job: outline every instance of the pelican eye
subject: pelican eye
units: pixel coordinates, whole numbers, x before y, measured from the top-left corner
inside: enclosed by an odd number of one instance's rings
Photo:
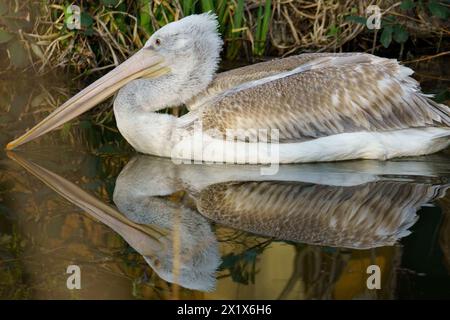
[[[158,37],[155,41],[155,43],[158,47],[159,46],[161,45],[161,41]]]

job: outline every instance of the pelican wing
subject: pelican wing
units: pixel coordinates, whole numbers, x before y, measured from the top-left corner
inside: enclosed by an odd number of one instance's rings
[[[443,195],[449,185],[434,185],[427,183],[388,181],[371,182],[363,185],[346,187],[321,185],[298,182],[267,181],[263,182],[249,181],[247,182],[230,182],[211,185],[201,191],[197,199],[197,205],[200,212],[208,218],[220,223],[258,234],[298,242],[363,249],[394,244],[399,239],[409,234],[408,230],[417,220],[416,211],[424,204]]]
[[[266,72],[262,66],[256,68],[247,76],[256,78],[265,72],[271,75],[245,82],[224,90],[217,84],[215,93],[203,98],[194,112],[199,112],[204,130],[214,130],[224,134],[229,130],[279,129],[280,142],[297,142],[346,132],[369,131],[385,131],[416,127],[437,126],[450,126],[450,110],[447,106],[436,103],[420,92],[419,84],[410,77],[412,70],[399,64],[396,60],[381,58],[367,54],[350,54],[348,55],[320,55],[313,58],[311,54],[303,58],[278,61],[274,68]],[[227,77],[231,83],[238,81],[230,74],[217,79],[216,83],[225,83]],[[283,61],[287,61],[284,65],[289,71],[278,72],[282,67]],[[302,64],[292,69],[297,62]]]
[[[315,59],[326,57],[340,57],[359,56],[365,54],[359,53],[306,53],[281,59],[277,59],[249,65],[217,74],[206,90],[202,92],[186,103],[186,105],[189,110],[195,110],[207,100],[226,90],[247,82],[257,80],[292,70]]]

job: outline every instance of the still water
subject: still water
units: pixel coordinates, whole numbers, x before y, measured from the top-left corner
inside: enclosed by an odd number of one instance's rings
[[[450,150],[434,155],[383,162],[375,161],[353,161],[337,163],[282,165],[275,176],[261,176],[259,166],[174,164],[171,160],[136,154],[115,130],[113,119],[106,102],[95,115],[85,116],[68,126],[24,147],[20,151],[0,154],[0,299],[174,299],[181,298],[204,299],[365,299],[450,298]],[[3,145],[76,91],[69,79],[1,79],[0,141]],[[71,265],[79,266],[81,289],[68,290],[66,269]],[[373,264],[380,268],[380,289],[369,289],[367,268]],[[434,80],[433,85],[441,88],[449,83]]]

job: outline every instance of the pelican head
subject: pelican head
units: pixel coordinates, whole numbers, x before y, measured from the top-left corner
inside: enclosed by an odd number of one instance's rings
[[[178,284],[185,288],[203,291],[210,292],[216,287],[216,271],[220,265],[221,259],[219,254],[217,241],[215,237],[211,237],[201,238],[192,237],[188,235],[181,235],[179,248],[174,247],[174,234],[170,234],[171,239],[165,242],[164,250],[155,251],[150,255],[143,253],[143,258],[158,275],[160,277],[166,281]],[[199,245],[201,243],[209,245]]]
[[[211,80],[217,68],[222,42],[218,33],[218,25],[216,15],[209,13],[197,15],[192,15],[166,25],[153,34],[146,43],[145,46],[124,62],[108,73],[71,98],[39,123],[23,135],[8,144],[6,148],[9,150],[34,139],[58,127],[90,109],[102,101],[111,96],[120,89],[127,85],[152,78],[165,79],[165,90],[171,90],[178,96],[177,100],[167,100],[166,105],[172,102],[183,102],[204,89]],[[181,88],[187,88],[184,92]],[[161,96],[169,92],[165,91]]]
[[[216,15],[208,13],[188,16],[178,21],[168,24],[154,33],[145,44],[143,50],[147,50],[164,57],[166,64],[170,67],[173,74],[183,74],[198,68],[212,68],[207,71],[215,71],[219,60],[219,55],[222,45],[222,41],[218,33],[218,25]],[[204,77],[212,78],[211,72]]]

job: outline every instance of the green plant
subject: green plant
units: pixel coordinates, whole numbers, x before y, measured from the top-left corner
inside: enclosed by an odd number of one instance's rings
[[[388,48],[393,41],[402,45],[407,41],[410,36],[404,22],[399,22],[394,15],[386,15],[382,17],[381,30],[379,40],[383,47]],[[417,10],[441,19],[447,19],[449,15],[449,8],[436,0],[425,1],[419,0],[418,1],[412,0],[403,0],[399,5],[400,10],[406,13],[408,11]],[[367,20],[364,16],[346,15],[346,21],[352,22],[365,25]]]
[[[253,50],[253,53],[258,56],[264,55],[266,47],[266,43],[267,35],[269,28],[269,24],[271,16],[271,0],[265,0],[264,7],[262,0],[260,2],[258,10],[256,23],[257,27],[256,26],[255,42]]]
[[[24,68],[29,64],[28,53],[24,42],[21,38],[21,31],[30,27],[29,16],[27,16],[27,8],[17,6],[13,7],[10,2],[2,1],[4,2],[0,2],[0,49],[5,46],[8,56],[9,63],[16,68]]]
[[[409,34],[405,27],[401,24],[397,22],[393,16],[386,16],[381,19],[381,23],[380,34],[379,40],[383,47],[388,48],[392,42],[392,40],[400,44],[404,43],[409,39]],[[356,16],[347,16],[345,21],[349,21],[361,24],[366,25],[367,21],[366,17]]]

